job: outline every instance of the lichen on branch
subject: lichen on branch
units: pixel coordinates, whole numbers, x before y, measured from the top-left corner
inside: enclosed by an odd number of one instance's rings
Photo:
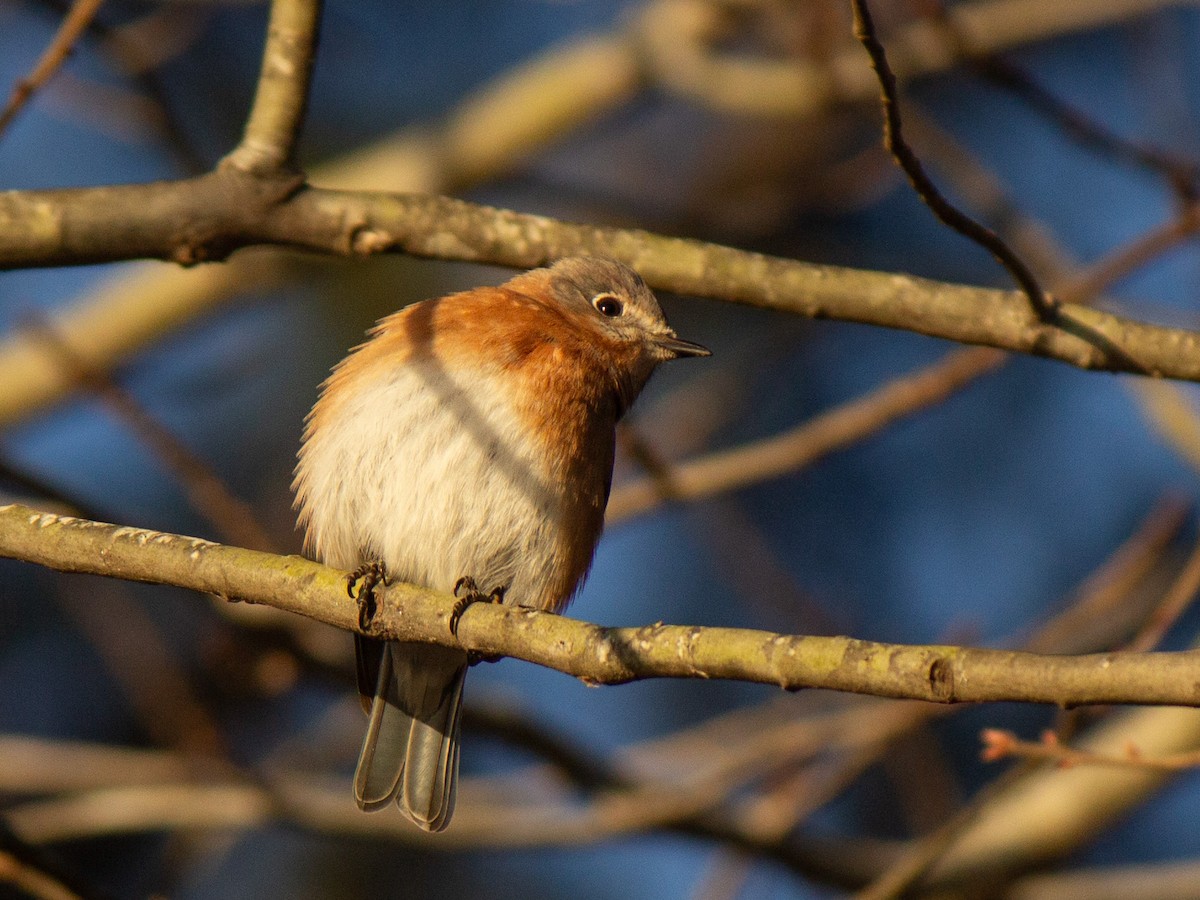
[[[657,624],[633,628],[604,627],[547,613],[481,603],[465,611],[456,636],[447,628],[455,597],[407,584],[393,584],[384,591],[367,633],[380,638],[433,642],[533,662],[595,684],[616,684],[648,678],[719,678],[777,685],[785,689],[820,688],[939,702],[1022,701],[1074,705],[1092,703],[1200,705],[1200,651],[1059,656],[991,649],[888,644],[847,638],[774,634],[758,630]],[[0,508],[0,555],[62,570],[179,586],[289,611],[347,630],[358,630],[358,608],[346,591],[346,574],[297,556],[282,556],[220,545],[201,539],[95,522],[12,505]]]

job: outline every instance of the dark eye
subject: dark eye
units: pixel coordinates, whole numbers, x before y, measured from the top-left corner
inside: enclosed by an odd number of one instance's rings
[[[624,307],[621,301],[611,294],[599,294],[593,298],[592,303],[596,310],[602,315],[609,318],[614,318],[620,316],[623,312]]]

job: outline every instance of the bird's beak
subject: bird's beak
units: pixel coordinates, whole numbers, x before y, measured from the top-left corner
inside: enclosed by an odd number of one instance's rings
[[[699,344],[678,338],[672,335],[662,335],[654,337],[654,344],[672,359],[684,357],[706,357],[711,355],[711,351]]]

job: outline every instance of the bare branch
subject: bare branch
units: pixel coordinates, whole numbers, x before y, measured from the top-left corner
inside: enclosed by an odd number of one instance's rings
[[[1031,270],[1000,236],[965,213],[948,200],[936,186],[925,170],[916,154],[904,138],[896,78],[889,64],[885,50],[876,33],[867,0],[852,0],[855,34],[867,52],[878,78],[882,94],[881,101],[884,117],[884,144],[906,174],[912,187],[940,221],[985,249],[1005,267],[1027,296],[1034,315],[1043,322],[1053,321],[1057,311],[1057,303],[1046,294]]]
[[[20,859],[12,853],[0,848],[0,884],[10,884],[20,896],[26,896],[40,900],[84,900],[83,896],[65,885],[58,879],[35,866]]]
[[[888,382],[862,396],[823,413],[787,432],[667,467],[616,488],[610,498],[606,521],[611,524],[649,511],[667,500],[682,501],[702,499],[792,472],[866,438],[896,422],[942,402],[1006,362],[1007,355],[979,347],[950,352],[938,362]],[[1174,218],[1127,243],[1064,282],[1058,296],[1073,303],[1090,304],[1101,291],[1190,237],[1200,225],[1200,206],[1189,206]],[[1168,385],[1143,380],[1137,383],[1148,391],[1171,391]]]
[[[1119,162],[1138,167],[1166,178],[1181,199],[1190,204],[1195,204],[1200,172],[1200,166],[1194,161],[1157,147],[1121,136],[1105,124],[1093,118],[1057,96],[1021,67],[1011,61],[992,54],[971,57],[969,48],[965,55],[974,69],[993,84],[1009,91],[1060,128],[1067,135],[1082,145]]]
[[[1194,895],[1200,880],[1200,861],[1193,858],[1176,861],[1162,861],[1121,866],[1111,864],[1038,873],[1022,878],[1009,887],[1005,895],[1010,900],[1125,900],[1136,897],[1164,900],[1187,900]]]
[[[1046,731],[1038,742],[1020,740],[1013,732],[1004,729],[986,728],[981,733],[982,750],[981,756],[987,763],[1009,758],[1017,758],[1041,762],[1051,762],[1063,768],[1085,765],[1141,769],[1172,772],[1194,769],[1200,766],[1200,750],[1159,756],[1144,756],[1135,744],[1130,742],[1122,754],[1098,752],[1076,748],[1063,744],[1053,731]]]
[[[1069,769],[1042,767],[1011,787],[989,807],[938,864],[932,877],[940,883],[955,882],[984,873],[999,878],[997,870],[1016,871],[1066,856],[1095,839],[1164,785],[1170,774],[1158,770],[1083,766]],[[1146,756],[1163,756],[1195,750],[1200,729],[1200,713],[1193,709],[1131,709],[1091,730],[1078,746],[1098,753],[1120,753],[1133,741]]]
[[[310,78],[315,56],[321,9],[321,0],[274,0],[271,6],[266,43],[256,94],[241,144],[222,161],[222,166],[252,173],[268,173],[292,168],[296,143],[301,129],[308,100]]]
[[[252,549],[274,550],[273,542],[249,505],[235,494],[206,462],[186,446],[171,430],[156,419],[134,396],[124,389],[104,370],[93,366],[43,317],[29,317],[26,327],[46,345],[72,380],[104,401],[116,415],[147,447],[182,486],[193,509],[206,518],[224,539]]]
[[[796,840],[763,827],[737,796],[738,789],[770,767],[877,743],[882,729],[924,705],[862,700],[812,715],[810,706],[782,696],[751,710],[740,710],[670,735],[627,747],[610,760],[553,737],[548,747],[544,733],[522,735],[521,746],[549,760],[574,783],[593,793],[582,806],[575,791],[548,790],[544,764],[535,764],[522,771],[464,779],[454,829],[434,842],[439,847],[555,846],[584,844],[658,828],[721,841],[782,863],[805,875],[813,872]],[[175,753],[0,735],[0,787],[31,800],[5,811],[9,821],[28,840],[51,842],[110,833],[161,830],[191,819],[196,827],[254,827],[267,815],[308,828],[346,834],[369,834],[403,842],[426,842],[429,837],[397,817],[364,817],[347,801],[344,789],[325,775],[310,775],[293,760],[267,763],[259,781],[209,765],[205,758]],[[181,802],[200,801],[240,789],[229,818],[213,817],[208,810],[190,811],[155,800],[177,795]],[[498,723],[508,732],[512,720]]]
[[[916,840],[909,851],[903,854],[870,885],[856,895],[857,900],[894,900],[905,895],[909,888],[921,881],[946,852],[1004,792],[1020,781],[1034,766],[1028,762],[1006,772],[983,787],[953,816],[932,832]]]
[[[1101,291],[1193,237],[1200,228],[1200,204],[1188,204],[1169,220],[1151,229],[1115,249],[1073,277],[1066,280],[1058,294],[1064,301],[1079,302],[1080,298],[1094,297]]]
[[[546,613],[497,605],[476,605],[466,610],[456,639],[447,626],[455,598],[411,585],[397,584],[387,589],[367,633],[378,638],[431,642],[530,661],[596,684],[618,684],[646,678],[721,678],[777,685],[786,689],[819,688],[946,703],[1008,700],[1073,705],[1104,703],[1200,705],[1200,650],[1168,653],[1116,653],[1063,657],[988,649],[884,644],[841,637],[790,636],[744,629],[654,625],[637,628],[607,628]],[[180,586],[296,612],[346,630],[357,630],[358,608],[347,595],[345,574],[298,557],[275,555],[214,544],[204,540],[65,517],[12,505],[0,508],[0,555],[76,572]]]
[[[1139,631],[1127,645],[1127,649],[1137,651],[1151,650],[1160,643],[1170,629],[1194,602],[1200,590],[1200,542],[1193,546],[1180,570],[1165,591],[1160,602]]]
[[[19,81],[14,88],[4,109],[0,114],[0,135],[4,132],[32,96],[34,92],[50,80],[65,62],[75,44],[94,18],[104,0],[76,0],[64,18],[52,41],[40,57],[31,73]]]
[[[647,3],[635,22],[634,34],[639,38],[643,58],[655,85],[723,112],[763,119],[798,120],[817,115],[840,103],[868,101],[878,95],[875,80],[860,64],[861,48],[849,40],[842,46],[827,47],[828,58],[780,57],[764,53],[754,57],[737,41],[723,42],[726,5],[696,0],[661,0]],[[1100,28],[1177,4],[1169,0],[982,0],[951,4],[943,18],[915,17],[898,24],[889,40],[897,76],[903,82],[951,69],[961,63],[963,42],[976,54],[997,53],[1071,33]]]
[[[784,433],[668,467],[666,474],[670,488],[664,492],[664,479],[654,474],[616,487],[611,495],[605,520],[609,525],[646,512],[665,500],[688,501],[711,496],[794,471],[853,444],[899,420],[941,402],[982,375],[1000,366],[1008,357],[986,347],[953,350],[935,364],[888,382],[860,398],[825,412]]]
[[[292,177],[252,178],[227,170],[199,178],[169,183],[0,194],[0,267],[59,265],[151,257],[190,263],[223,258],[236,248],[266,243],[344,255],[401,252],[422,256],[529,268],[572,253],[604,254],[633,265],[656,288],[815,317],[861,322],[1053,358],[1084,368],[1131,372],[1200,381],[1200,333],[1152,325],[1065,303],[1054,325],[1031,321],[1024,294],[936,282],[911,276],[805,263],[649,232],[574,224],[475,205],[446,197],[300,188]]]
[[[271,251],[246,251],[228,265],[187,269],[159,264],[141,266],[120,272],[64,311],[47,317],[47,321],[95,370],[108,371],[170,331],[215,310],[239,290],[263,289],[284,279],[285,255]],[[0,425],[27,417],[48,405],[59,402],[78,386],[42,341],[26,329],[16,329],[0,341]]]

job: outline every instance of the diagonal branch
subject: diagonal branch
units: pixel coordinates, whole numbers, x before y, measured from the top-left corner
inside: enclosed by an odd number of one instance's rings
[[[866,50],[879,81],[884,122],[883,134],[885,146],[907,176],[912,187],[940,221],[990,252],[1008,271],[1027,296],[1033,312],[1043,322],[1053,321],[1057,308],[1023,260],[1000,236],[952,204],[937,187],[904,137],[896,78],[888,62],[885,49],[877,36],[867,0],[852,0],[855,35]]]
[[[37,90],[50,80],[66,61],[76,43],[91,23],[104,0],[76,0],[64,18],[52,41],[40,57],[31,73],[16,84],[0,116],[0,135],[4,132]]]
[[[594,684],[618,684],[647,678],[718,678],[778,685],[786,689],[821,688],[938,702],[1019,701],[1074,705],[1096,703],[1200,705],[1200,650],[1166,653],[1113,653],[1066,657],[987,649],[884,644],[841,637],[789,636],[745,629],[657,625],[634,628],[603,627],[554,615],[500,605],[477,604],[465,612],[456,639],[447,626],[455,598],[411,585],[397,584],[386,589],[367,633],[377,637],[462,646],[486,655],[510,656],[555,669]],[[346,593],[345,574],[305,559],[221,546],[204,540],[65,517],[13,505],[0,508],[0,554],[64,570],[179,586],[295,612],[346,630],[357,630],[358,609]]]
[[[830,454],[847,447],[913,413],[935,405],[1004,363],[1007,356],[986,348],[973,347],[951,351],[937,362],[916,372],[893,379],[863,396],[828,410],[780,434],[664,467],[665,471],[615,486],[607,507],[606,522],[609,526],[649,511],[666,500],[677,502],[697,500],[797,471]]]

